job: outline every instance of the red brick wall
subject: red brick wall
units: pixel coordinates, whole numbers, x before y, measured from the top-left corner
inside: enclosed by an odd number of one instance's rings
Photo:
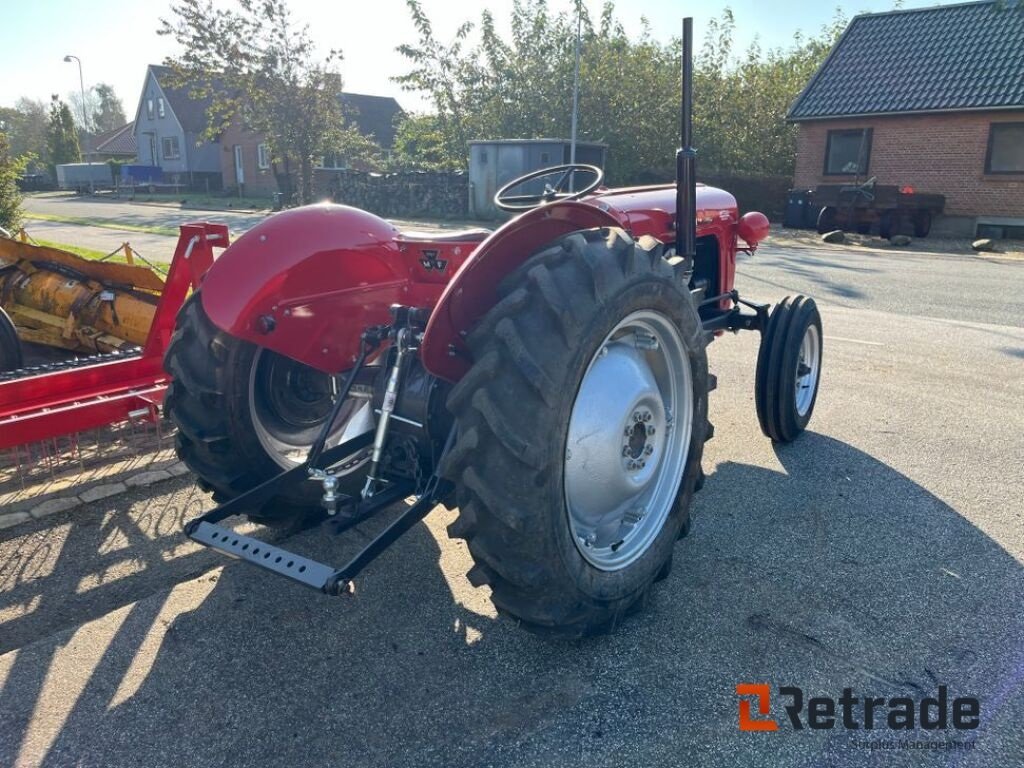
[[[853,176],[823,175],[828,130],[869,127],[874,129],[867,177],[877,176],[880,184],[908,184],[921,192],[938,193],[946,195],[946,214],[952,216],[989,216],[1024,217],[1024,174],[1004,175],[985,174],[985,162],[990,123],[1024,121],[1024,111],[881,117],[800,123],[794,184],[795,188],[811,188],[823,183],[841,183]]]
[[[277,190],[277,184],[271,169],[258,169],[257,147],[263,140],[262,134],[243,130],[233,124],[223,132],[220,141],[222,149],[221,158],[221,166],[224,190],[237,190],[237,183],[234,158],[234,145],[241,145],[244,176],[244,193],[248,196],[268,196]]]

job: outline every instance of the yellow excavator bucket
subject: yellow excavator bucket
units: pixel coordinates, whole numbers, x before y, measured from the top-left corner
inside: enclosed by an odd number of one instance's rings
[[[143,344],[151,326],[163,281],[152,269],[138,266],[90,260],[60,249],[0,237],[0,304],[11,318],[22,341],[91,353],[128,349]]]

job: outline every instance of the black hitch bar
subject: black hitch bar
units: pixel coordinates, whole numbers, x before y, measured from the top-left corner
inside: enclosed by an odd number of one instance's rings
[[[716,305],[725,300],[731,300],[736,306],[701,321],[704,331],[714,331],[727,330],[737,332],[741,330],[754,330],[763,333],[767,326],[770,305],[752,302],[741,298],[737,290],[734,289],[726,293],[704,299],[698,304],[699,308]],[[754,314],[743,313],[741,305],[754,310]]]
[[[418,498],[356,555],[340,568],[321,563],[219,525],[225,518],[258,509],[284,489],[311,480],[314,474],[371,445],[374,438],[373,432],[367,432],[329,449],[325,447],[331,428],[367,357],[393,330],[393,326],[376,326],[363,331],[360,354],[339,392],[333,408],[304,462],[269,479],[259,485],[185,524],[184,531],[190,539],[232,557],[238,558],[329,595],[347,594],[353,579],[403,534],[424,518],[452,488],[438,473],[440,458]],[[337,535],[353,527],[383,509],[416,493],[417,489],[413,481],[397,481],[366,499],[341,498],[344,514],[335,514],[326,521]],[[453,426],[440,457],[452,447],[455,433]]]

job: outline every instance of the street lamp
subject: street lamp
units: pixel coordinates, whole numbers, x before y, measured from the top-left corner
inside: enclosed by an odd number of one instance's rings
[[[88,132],[88,120],[86,100],[84,86],[84,81],[81,61],[78,56],[70,55],[65,55],[63,62],[70,63],[73,59],[77,62],[79,71],[80,81],[82,120],[83,120],[82,127],[83,132]],[[87,159],[89,154],[87,151]]]

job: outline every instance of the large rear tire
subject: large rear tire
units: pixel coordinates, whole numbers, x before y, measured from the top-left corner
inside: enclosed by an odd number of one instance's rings
[[[450,394],[448,405],[457,418],[457,440],[441,469],[456,485],[460,513],[448,533],[467,540],[475,565],[468,576],[475,585],[489,584],[496,608],[529,629],[566,638],[606,632],[645,599],[653,582],[667,575],[675,542],[687,524],[707,430],[707,341],[684,275],[663,258],[661,243],[646,237],[638,244],[617,228],[569,234],[534,256],[499,286],[500,300],[466,338],[476,363]]]
[[[164,366],[173,378],[165,396],[164,413],[177,426],[176,451],[218,503],[233,498],[301,461],[323,423],[331,403],[331,376],[224,333],[208,319],[197,292],[187,301],[178,316],[176,329],[165,355]],[[322,516],[320,486],[310,481],[273,499],[249,517],[264,524],[285,525],[314,521]],[[358,494],[367,473],[368,448],[342,462],[338,491],[351,495]],[[370,401],[353,399],[348,420],[343,413],[330,445],[361,432],[359,419],[372,418]]]

